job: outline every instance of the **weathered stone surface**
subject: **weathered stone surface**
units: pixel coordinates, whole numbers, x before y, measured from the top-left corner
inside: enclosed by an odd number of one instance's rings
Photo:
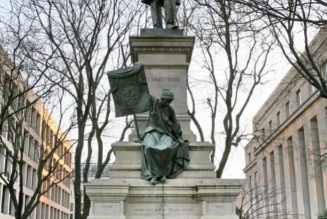
[[[130,142],[118,142],[112,145],[116,155],[116,162],[110,167],[110,180],[96,180],[85,185],[92,203],[93,209],[90,216],[91,219],[113,218],[136,219],[218,219],[236,219],[235,212],[234,201],[240,191],[243,180],[216,179],[215,177],[213,164],[209,162],[209,154],[212,148],[212,144],[204,142],[193,142],[190,146],[190,163],[186,170],[175,179],[169,179],[163,184],[152,185],[147,181],[140,179],[141,159],[141,144]]]
[[[130,37],[131,54],[133,63],[138,64],[143,64],[149,88],[150,94],[157,98],[159,98],[163,89],[170,89],[175,95],[174,100],[171,104],[175,111],[177,119],[181,125],[183,132],[183,139],[187,139],[191,142],[197,140],[190,128],[190,118],[187,113],[187,91],[186,87],[187,79],[187,74],[192,54],[195,38],[186,36],[175,36],[171,34],[175,30],[160,30],[169,34],[159,36],[153,35],[150,30],[143,31],[144,35]],[[148,113],[138,114],[137,117],[140,131],[144,130],[148,117]],[[135,140],[135,135],[130,136],[130,140]]]
[[[113,150],[115,151],[116,159],[115,163],[111,166],[109,174],[110,178],[140,178],[141,162],[141,152],[142,148],[140,143],[128,142],[118,142],[112,145]],[[211,178],[215,177],[214,168],[213,164],[208,159],[210,152],[212,149],[212,144],[205,142],[198,142],[194,143],[190,143],[189,151],[190,157],[190,162],[187,168],[181,173],[179,177],[184,178]]]
[[[174,36],[183,36],[184,29],[157,29],[159,28],[154,29],[150,28],[152,29],[141,29],[141,36],[157,36],[161,37],[163,36],[167,37]]]
[[[172,179],[163,184],[158,184],[154,186],[144,180],[128,178],[127,179],[96,180],[86,185],[87,190],[92,203],[93,209],[90,216],[91,219],[103,218],[105,215],[108,218],[145,219],[151,219],[155,218],[160,219],[193,219],[216,218],[220,219],[225,218],[231,219],[236,218],[234,205],[233,201],[238,194],[243,181],[241,180],[215,179]]]

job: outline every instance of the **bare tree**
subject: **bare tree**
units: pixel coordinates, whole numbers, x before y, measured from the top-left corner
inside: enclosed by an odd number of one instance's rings
[[[264,20],[265,20],[267,28],[269,28],[272,34],[275,38],[283,54],[290,64],[296,69],[299,74],[320,91],[320,96],[327,99],[327,65],[326,63],[327,57],[322,54],[326,46],[327,5],[325,1],[317,0],[303,0],[287,1],[281,0],[273,1],[269,0],[259,1],[237,0],[238,2]],[[311,41],[313,32],[314,34],[318,29],[319,31],[316,37]]]
[[[237,198],[236,203],[236,213],[240,219],[250,219],[254,218],[258,219],[263,218],[292,218],[297,215],[291,212],[287,212],[287,210],[282,207],[286,205],[287,201],[285,195],[281,193],[283,190],[276,188],[266,185],[267,186],[257,185],[250,185],[250,181],[246,181],[248,182],[242,187],[240,194]],[[282,199],[277,202],[275,198],[279,195]]]
[[[56,92],[65,93],[65,101],[70,102],[74,112],[71,118],[76,125],[77,135],[74,163],[75,174],[74,181],[74,190],[75,218],[82,219],[89,215],[90,204],[85,190],[82,190],[82,184],[88,181],[87,173],[89,164],[85,166],[83,178],[81,172],[82,154],[84,150],[87,155],[86,161],[90,162],[93,148],[97,148],[97,169],[96,178],[100,178],[104,168],[109,162],[112,151],[104,154],[103,132],[107,131],[110,123],[111,101],[106,72],[122,66],[124,61],[120,50],[127,51],[127,38],[129,31],[136,30],[139,18],[144,10],[142,3],[123,0],[84,1],[70,0],[53,0],[38,1],[31,0],[27,1],[15,1],[20,5],[25,6],[22,12],[30,22],[37,34],[30,40],[30,44],[38,46],[37,52],[26,47],[24,52],[34,65],[38,73],[42,71],[47,83],[52,86]],[[82,208],[82,197],[84,197],[84,205]]]
[[[52,87],[44,83],[43,71],[35,71],[35,67],[30,61],[24,52],[24,48],[36,49],[33,45],[29,45],[29,39],[34,36],[35,32],[29,22],[21,23],[25,17],[20,13],[24,8],[16,6],[15,10],[10,11],[9,19],[0,21],[2,32],[0,40],[4,45],[0,50],[0,92],[1,96],[0,113],[0,151],[5,159],[5,166],[1,168],[0,177],[4,183],[6,192],[8,192],[12,208],[10,213],[14,215],[16,219],[26,219],[31,215],[40,202],[40,198],[48,192],[53,186],[66,181],[69,175],[62,174],[62,169],[59,163],[67,158],[70,148],[59,154],[58,151],[70,143],[66,140],[67,133],[60,132],[61,122],[58,125],[51,128],[52,135],[51,144],[43,139],[41,141],[36,139],[30,146],[28,140],[31,129],[40,136],[45,135],[45,131],[49,131],[47,124],[52,123],[51,112],[47,111],[42,107],[41,100],[50,95],[52,91]],[[34,160],[37,164],[36,170],[29,175],[25,174],[26,156]],[[25,196],[25,187],[29,187],[32,192],[27,200]],[[62,110],[61,100],[59,104],[55,104],[58,110]],[[35,109],[38,109],[43,118],[37,116]],[[32,184],[27,184],[27,178],[33,179]],[[47,127],[41,130],[41,126]],[[34,109],[35,114],[31,114]],[[33,123],[31,119],[33,115]]]
[[[219,179],[222,175],[223,171],[231,151],[232,146],[238,146],[244,136],[241,129],[240,121],[256,87],[260,84],[264,75],[268,72],[267,67],[267,62],[268,56],[272,48],[272,43],[268,42],[267,32],[260,30],[263,24],[255,19],[253,15],[242,8],[242,6],[231,1],[220,0],[218,1],[196,1],[194,6],[198,8],[198,11],[193,13],[200,13],[203,15],[197,21],[190,24],[193,32],[197,36],[204,60],[202,68],[208,72],[208,79],[202,79],[213,88],[206,100],[206,103],[209,108],[211,117],[211,126],[210,130],[211,142],[216,145],[218,111],[219,107],[223,107],[224,115],[222,120],[224,135],[224,150],[216,174]],[[213,161],[216,153],[214,149],[211,155],[211,160]],[[219,105],[217,101],[221,101]]]

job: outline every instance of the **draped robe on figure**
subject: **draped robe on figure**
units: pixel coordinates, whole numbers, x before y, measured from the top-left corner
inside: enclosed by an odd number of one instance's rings
[[[146,180],[150,180],[155,177],[155,178],[159,179],[163,177],[170,178],[174,178],[184,170],[189,163],[188,142],[181,139],[181,129],[179,124],[176,119],[175,113],[172,107],[168,105],[166,106],[161,106],[160,101],[153,98],[152,101],[152,106],[149,114],[149,118],[147,126],[145,130],[145,136],[143,140],[143,157],[141,177]]]

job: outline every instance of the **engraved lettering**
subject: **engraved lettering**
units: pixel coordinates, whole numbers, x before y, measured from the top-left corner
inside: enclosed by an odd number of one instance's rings
[[[168,77],[167,80],[169,82],[179,82],[180,80],[180,78],[176,77]]]

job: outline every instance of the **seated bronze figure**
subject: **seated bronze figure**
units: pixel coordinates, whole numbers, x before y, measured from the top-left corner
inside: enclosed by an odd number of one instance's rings
[[[141,175],[142,178],[149,181],[153,184],[160,182],[164,182],[168,178],[174,178],[184,170],[189,163],[188,142],[183,140],[180,125],[176,119],[175,113],[173,109],[169,104],[173,101],[174,95],[170,90],[164,89],[160,99],[156,99],[152,97],[150,106],[149,119],[145,131],[145,135],[142,142],[143,148],[143,157]]]

